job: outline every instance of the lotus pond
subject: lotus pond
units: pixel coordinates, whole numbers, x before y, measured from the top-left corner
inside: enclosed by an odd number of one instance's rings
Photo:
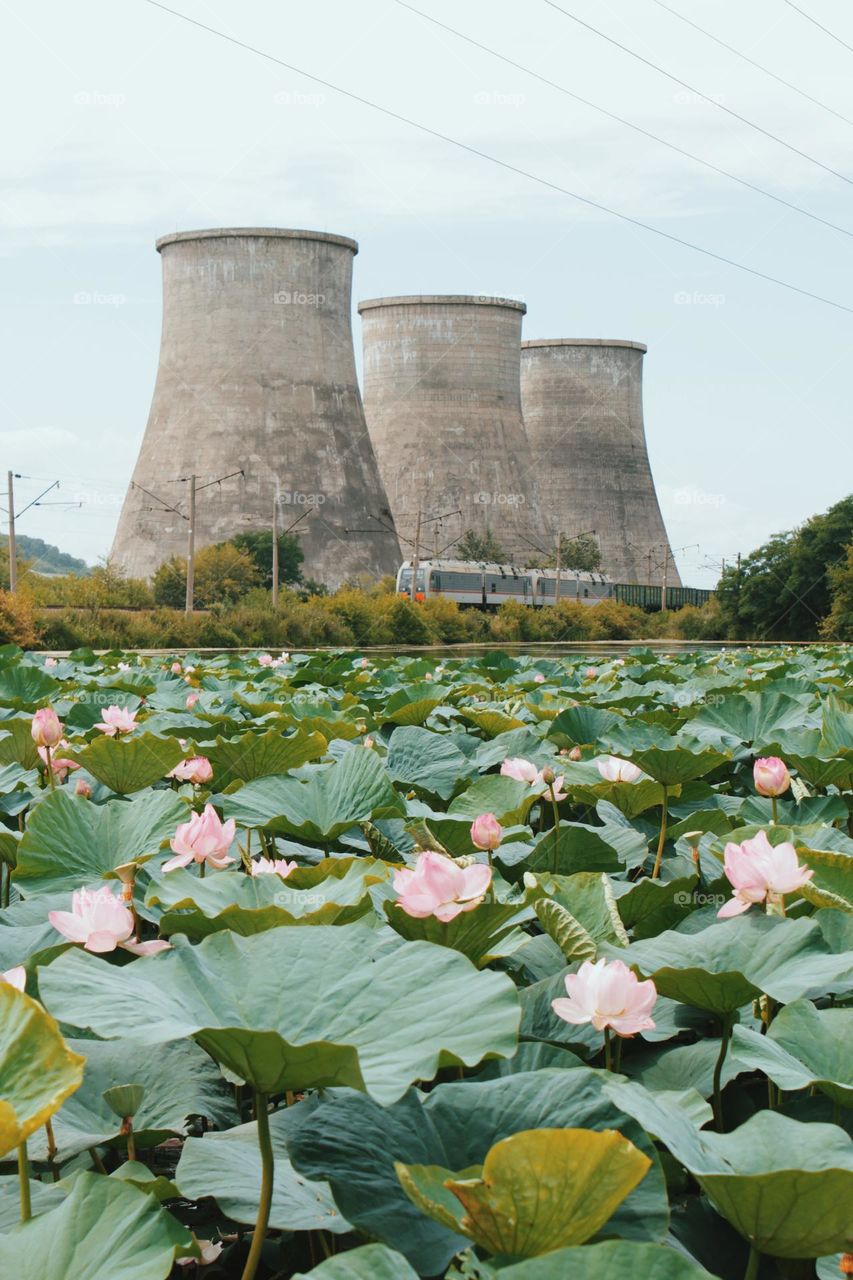
[[[853,651],[821,648],[664,654],[639,647],[616,656],[362,656],[351,652],[166,658],[78,651],[63,659],[0,649],[0,1276],[22,1280],[165,1280],[165,1276],[346,1280],[585,1280],[836,1277],[853,1269],[853,1228]]]

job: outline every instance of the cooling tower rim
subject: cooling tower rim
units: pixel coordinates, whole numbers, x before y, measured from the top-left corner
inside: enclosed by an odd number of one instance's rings
[[[648,349],[644,343],[628,340],[590,339],[542,339],[538,340],[524,340],[521,344],[522,350],[537,348],[570,347],[576,346],[583,347],[622,348],[638,350],[642,353],[646,353]]]
[[[336,234],[310,230],[262,227],[229,227],[187,231],[171,233],[157,239],[155,245],[157,251],[162,252],[163,248],[171,244],[196,240],[237,238],[242,239],[259,238],[305,240],[338,245],[349,249],[354,254],[358,254],[358,242],[352,238]]]
[[[497,296],[481,295],[404,295],[393,297],[381,297],[359,301],[357,308],[359,315],[369,310],[385,307],[402,306],[408,307],[431,306],[489,306],[509,309],[526,314],[526,302]]]

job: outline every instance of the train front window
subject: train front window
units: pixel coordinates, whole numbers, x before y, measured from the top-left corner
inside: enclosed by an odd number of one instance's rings
[[[400,591],[410,592],[412,584],[412,569],[403,569],[400,574]],[[423,591],[425,583],[425,570],[419,569],[417,573],[416,591]]]

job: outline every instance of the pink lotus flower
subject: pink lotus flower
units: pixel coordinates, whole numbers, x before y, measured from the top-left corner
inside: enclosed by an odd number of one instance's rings
[[[33,740],[38,747],[51,749],[58,745],[63,737],[63,727],[53,708],[45,707],[36,711],[32,719],[31,732]]]
[[[133,731],[136,726],[136,713],[117,705],[111,705],[102,712],[102,720],[94,726],[107,736],[116,736]]]
[[[210,782],[213,776],[213,770],[209,760],[203,756],[196,756],[182,761],[171,770],[167,776],[182,781],[200,785]]]
[[[202,815],[194,813],[188,822],[180,825],[170,843],[172,851],[177,855],[162,866],[164,872],[189,865],[193,861],[200,864],[205,863],[215,869],[221,869],[235,860],[227,853],[236,836],[236,822],[232,819],[222,824],[212,804],[206,804]]]
[[[470,832],[472,843],[481,850],[496,850],[500,845],[503,833],[503,829],[493,813],[485,813],[478,816],[472,823]]]
[[[534,682],[540,684],[545,682],[546,677],[541,672],[537,672],[533,677]]]
[[[45,667],[50,668],[56,667],[58,664],[58,660],[54,657],[46,657],[44,663]]]
[[[559,1018],[574,1025],[590,1024],[599,1031],[609,1028],[620,1036],[627,1037],[656,1026],[650,1015],[657,998],[656,986],[652,980],[639,981],[635,974],[620,960],[609,962],[602,958],[594,962],[585,961],[576,973],[565,976],[565,984],[568,998],[558,998],[552,1001],[552,1008]]]
[[[44,745],[37,748],[46,769],[49,765],[59,783],[64,782],[69,772],[80,768],[80,764],[69,758],[63,758],[55,756]],[[70,749],[70,744],[63,739],[56,745],[56,749]]]
[[[398,905],[407,914],[415,918],[434,916],[445,924],[461,913],[472,910],[482,902],[492,878],[491,867],[477,863],[464,869],[450,858],[435,851],[425,851],[419,855],[414,869],[402,868],[394,873],[393,886],[398,896]]]
[[[194,1264],[204,1267],[217,1260],[224,1246],[222,1241],[214,1242],[203,1239],[195,1239],[201,1253],[200,1259],[185,1257],[176,1260],[178,1266],[188,1266]]]
[[[640,777],[642,772],[640,768],[631,762],[622,760],[612,756],[608,756],[596,761],[599,772],[604,780],[612,782],[624,782],[633,783]]]
[[[26,970],[24,966],[16,966],[4,972],[0,973],[0,980],[20,991],[25,991],[26,985]]]
[[[174,661],[171,665],[171,673],[176,675],[181,674],[183,669],[182,664],[178,661]]]
[[[191,692],[186,699],[186,707],[189,711],[195,706],[199,699],[199,694],[195,692]]]
[[[271,654],[267,653],[260,654],[257,659],[258,664],[262,667],[269,667],[273,665],[274,660]]]
[[[545,775],[553,772],[546,769],[539,770],[534,763],[523,758],[506,758],[501,766],[500,772],[502,776],[506,776],[529,785],[540,794],[546,791],[551,795],[553,788],[553,798],[558,801],[566,798],[565,793],[560,792],[564,779],[563,775],[553,776],[548,780]]]
[[[585,678],[589,680],[597,678],[597,669],[591,666],[586,669],[585,674]]]
[[[131,670],[131,664],[127,662],[120,661],[118,664],[118,670],[123,672]]]
[[[813,877],[814,872],[798,863],[795,847],[790,841],[771,846],[765,831],[759,831],[755,837],[740,844],[728,843],[725,848],[724,871],[734,890],[733,896],[717,913],[718,917],[728,918],[746,912],[752,904],[767,903],[769,907],[781,907],[784,912],[784,896],[798,890]]]
[[[784,762],[777,757],[758,758],[755,763],[753,772],[755,787],[758,794],[767,797],[778,797],[785,793],[791,785],[790,775]]]
[[[165,941],[140,942],[133,938],[134,922],[132,913],[108,886],[92,890],[83,888],[72,893],[72,911],[50,911],[47,918],[57,931],[74,943],[82,943],[86,950],[96,953],[108,953],[119,947],[141,956],[152,955],[169,948],[170,944]]]
[[[256,858],[252,861],[251,872],[252,876],[267,874],[276,874],[285,878],[298,867],[296,861],[289,862],[285,859],[270,859],[262,856]]]
[[[92,789],[90,783],[84,779],[81,778],[76,781],[75,786],[75,794],[83,798],[90,799],[92,794]]]

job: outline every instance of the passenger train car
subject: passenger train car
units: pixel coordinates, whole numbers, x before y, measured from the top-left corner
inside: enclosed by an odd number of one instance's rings
[[[653,612],[661,608],[661,586],[637,584],[615,584],[607,575],[566,569],[560,571],[558,597],[556,569],[531,569],[514,566],[438,559],[420,559],[418,565],[414,599],[423,600],[436,597],[454,600],[461,606],[493,609],[510,600],[533,607],[553,606],[559,599],[591,606],[609,598]],[[666,591],[666,609],[678,609],[687,604],[702,605],[713,593],[702,588],[668,587]],[[398,571],[397,590],[401,595],[412,596],[412,561],[405,561]]]

